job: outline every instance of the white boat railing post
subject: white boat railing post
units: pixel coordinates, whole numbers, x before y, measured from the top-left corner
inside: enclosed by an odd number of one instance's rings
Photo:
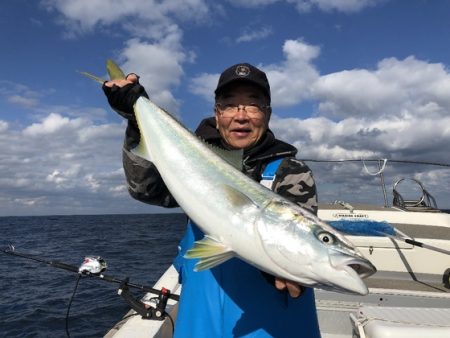
[[[384,205],[387,209],[389,206],[387,198],[386,186],[385,185],[384,177],[383,173],[387,162],[387,159],[384,159],[383,164],[383,166],[381,160],[378,161],[379,169],[379,174],[383,191],[384,199],[385,203]]]

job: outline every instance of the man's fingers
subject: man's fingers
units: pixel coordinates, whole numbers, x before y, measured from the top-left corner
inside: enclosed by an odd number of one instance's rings
[[[284,280],[285,279],[276,278],[275,281],[275,287],[279,290],[283,290],[287,289],[288,292],[290,296],[294,298],[298,298],[301,294],[304,288],[295,282]]]
[[[137,83],[139,82],[139,78],[140,78],[137,74],[133,73],[131,73],[126,76],[126,80],[131,81],[133,83]]]
[[[120,88],[125,86],[126,85],[139,82],[139,77],[138,75],[134,73],[131,73],[127,75],[126,79],[118,79],[105,82],[104,85],[111,88],[114,86],[120,87]]]
[[[298,284],[294,282],[288,281],[286,281],[286,285],[289,293],[291,297],[296,298],[297,298],[301,295],[302,291],[302,287]]]
[[[275,281],[275,286],[278,290],[282,291],[280,290],[285,290],[286,288],[286,283],[285,281],[278,278],[276,278]]]
[[[113,80],[105,82],[104,84],[106,87],[110,87],[110,88],[114,86],[120,87],[124,87],[125,85],[133,83],[133,82],[130,81],[125,79],[119,79],[117,80]]]

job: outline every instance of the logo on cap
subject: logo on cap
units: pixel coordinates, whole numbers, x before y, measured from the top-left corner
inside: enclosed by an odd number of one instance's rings
[[[250,68],[244,65],[240,65],[236,67],[236,72],[235,70],[236,75],[243,77],[248,76],[250,73]]]

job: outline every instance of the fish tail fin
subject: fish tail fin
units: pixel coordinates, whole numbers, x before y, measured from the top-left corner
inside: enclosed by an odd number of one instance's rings
[[[126,77],[122,70],[121,69],[113,60],[109,59],[108,59],[106,63],[106,68],[111,80],[121,79],[125,79]]]
[[[106,81],[101,78],[87,72],[81,71],[79,71],[80,74],[89,78],[101,84],[102,84]]]
[[[110,80],[123,79],[127,78],[126,77],[122,70],[120,68],[113,60],[109,59],[106,62],[106,66],[108,74],[109,74]],[[101,84],[102,84],[106,81],[105,80],[99,77],[87,72],[83,71],[79,71],[80,74],[85,76]]]

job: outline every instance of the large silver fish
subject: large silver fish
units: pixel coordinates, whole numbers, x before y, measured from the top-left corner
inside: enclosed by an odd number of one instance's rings
[[[146,98],[142,97],[137,100],[134,109],[141,135],[140,145],[133,151],[138,155],[150,160],[155,164],[168,188],[184,211],[201,229],[206,236],[185,254],[189,258],[200,258],[195,268],[199,270],[208,269],[236,256],[268,273],[294,281],[303,285],[367,295],[368,290],[361,278],[372,274],[376,271],[375,267],[358,252],[341,234],[309,212],[295,204],[283,198],[249,178],[236,168],[241,159],[241,152],[231,153],[213,148],[199,139],[184,127],[174,118]]]
[[[375,273],[375,267],[357,251],[345,237],[311,213],[275,193],[244,175],[240,170],[242,151],[232,152],[216,149],[202,141],[183,126],[173,117],[146,98],[140,97],[135,104],[134,109],[141,136],[140,143],[133,151],[137,155],[152,161],[156,166],[168,188],[186,214],[198,225],[205,234],[205,238],[199,241],[187,252],[186,257],[199,259],[195,269],[200,270],[211,268],[233,257],[238,257],[261,270],[276,276],[297,282],[303,285],[337,291],[361,294],[368,294],[368,289],[362,279]]]

